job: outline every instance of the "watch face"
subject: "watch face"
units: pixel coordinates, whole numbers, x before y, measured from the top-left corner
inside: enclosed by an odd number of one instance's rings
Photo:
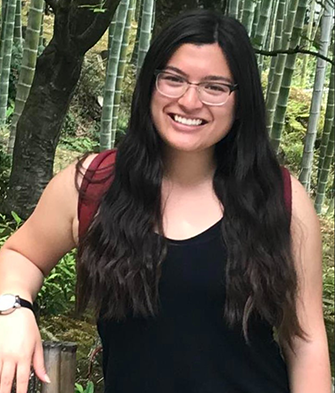
[[[16,298],[15,295],[9,294],[5,294],[1,296],[0,297],[0,312],[6,311],[12,309],[14,306],[16,302]]]

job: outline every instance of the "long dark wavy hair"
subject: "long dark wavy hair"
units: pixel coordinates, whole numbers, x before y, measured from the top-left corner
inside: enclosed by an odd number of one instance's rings
[[[150,110],[156,70],[163,69],[175,51],[183,44],[190,43],[199,45],[218,43],[224,54],[235,82],[239,87],[237,98],[236,119],[228,135],[215,146],[217,166],[213,181],[213,189],[224,207],[224,218],[222,222],[222,237],[228,249],[228,258],[226,270],[226,297],[224,309],[224,317],[229,325],[241,324],[246,339],[251,315],[256,315],[277,329],[282,340],[291,345],[294,336],[305,337],[296,314],[297,278],[291,250],[290,215],[285,205],[281,170],[270,145],[265,125],[265,106],[255,56],[245,29],[238,21],[207,10],[196,10],[181,15],[170,23],[155,39],[147,54],[134,91],[128,132],[119,147],[114,172],[114,180],[102,199],[98,212],[85,236],[80,241],[78,252],[78,311],[83,310],[91,300],[96,311],[106,318],[122,319],[130,315],[151,316],[159,312],[159,282],[162,265],[167,248],[163,233],[161,189],[164,166],[162,155],[162,142],[153,123]]]

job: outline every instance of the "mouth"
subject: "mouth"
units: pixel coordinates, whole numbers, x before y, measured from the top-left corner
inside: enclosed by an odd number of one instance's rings
[[[188,126],[201,126],[207,124],[205,123],[209,123],[205,120],[200,118],[192,118],[183,116],[176,114],[170,113],[169,115],[172,120],[177,123],[180,124]]]

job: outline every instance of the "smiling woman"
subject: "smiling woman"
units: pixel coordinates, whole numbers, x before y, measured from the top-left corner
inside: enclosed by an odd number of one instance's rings
[[[235,113],[235,93],[230,94],[230,88],[233,84],[233,78],[222,50],[218,43],[203,45],[185,44],[178,48],[168,62],[164,70],[170,72],[158,74],[156,88],[152,96],[151,109],[152,119],[161,138],[167,144],[163,149],[167,152],[170,148],[192,152],[197,152],[209,149],[213,151],[209,155],[213,157],[215,144],[223,138],[230,130],[234,121]],[[219,80],[230,84],[219,84]]]
[[[147,54],[134,91],[129,129],[117,152],[105,152],[87,157],[58,174],[47,187],[33,215],[6,243],[0,253],[0,293],[11,293],[32,301],[44,277],[66,251],[78,245],[78,310],[82,311],[90,301],[96,311],[98,328],[102,341],[106,393],[330,393],[330,374],[327,344],[322,315],[322,280],[320,234],[317,217],[303,188],[285,169],[280,167],[270,146],[265,125],[265,109],[255,56],[244,27],[238,21],[209,11],[199,10],[180,15],[156,37]],[[8,393],[15,372],[20,393],[25,393],[32,361],[38,376],[46,382],[39,332],[30,309],[10,309],[10,315],[0,315],[0,393]],[[78,201],[98,209],[86,233],[78,230]],[[116,158],[115,165],[98,166],[107,157]],[[78,192],[74,186],[74,178],[85,185]],[[93,194],[83,192],[88,184]]]

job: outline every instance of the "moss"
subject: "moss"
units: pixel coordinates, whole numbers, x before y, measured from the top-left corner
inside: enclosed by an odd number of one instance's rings
[[[101,360],[101,352],[94,358],[93,362],[90,361],[90,357],[94,350],[100,346],[97,334],[95,323],[89,321],[79,319],[69,316],[59,315],[61,316],[41,317],[39,324],[43,341],[44,340],[57,340],[77,343],[77,363],[76,382],[86,386],[87,382],[89,379],[93,381],[95,385],[95,393],[99,393],[103,391]],[[89,368],[91,365],[92,369],[89,376]]]

